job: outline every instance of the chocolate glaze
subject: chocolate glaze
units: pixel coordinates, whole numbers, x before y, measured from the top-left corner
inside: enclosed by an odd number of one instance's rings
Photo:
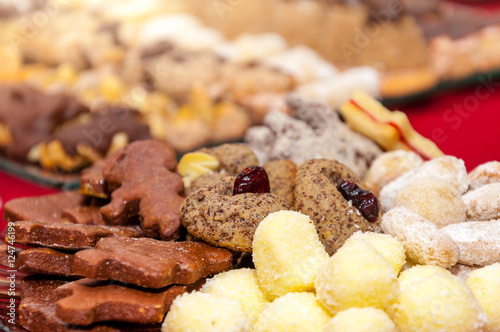
[[[0,85],[0,123],[5,124],[9,128],[12,138],[12,142],[5,147],[5,154],[10,158],[25,161],[28,153],[33,146],[48,138],[54,132],[57,127],[83,113],[88,112],[87,108],[79,103],[75,99],[64,94],[51,94],[43,93],[33,88],[23,85]]]
[[[77,155],[77,146],[81,144],[89,146],[103,156],[107,154],[114,135],[120,132],[126,133],[130,142],[138,140],[150,139],[149,127],[140,120],[138,112],[130,109],[120,107],[110,106],[101,112],[103,113],[92,114],[90,121],[85,123],[71,123],[64,126],[52,136],[48,141],[58,140],[62,143],[65,150],[69,155]]]

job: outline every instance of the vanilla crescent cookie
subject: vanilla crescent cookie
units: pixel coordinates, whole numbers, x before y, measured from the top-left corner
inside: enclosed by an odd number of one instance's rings
[[[414,152],[403,150],[395,150],[380,155],[374,160],[365,177],[365,181],[370,187],[374,193],[378,195],[383,187],[405,173],[423,164],[423,159]]]
[[[500,161],[491,161],[478,166],[469,173],[470,187],[471,190],[476,189],[487,184],[500,182]]]
[[[448,268],[456,264],[459,259],[460,252],[458,247],[453,241],[451,237],[439,229],[432,223],[415,213],[403,207],[399,207],[391,210],[383,215],[381,225],[384,232],[390,234],[403,243],[408,258],[420,264],[429,265],[435,265]]]
[[[227,248],[234,251],[251,252],[254,232],[261,221],[269,214],[281,210],[289,210],[290,206],[284,198],[270,193],[245,193],[233,195],[233,189],[234,177],[226,177],[217,184],[202,186],[187,196],[180,209],[180,221],[191,235],[215,246]]]
[[[464,193],[468,190],[469,182],[465,166],[464,161],[452,156],[444,156],[424,163],[420,166],[410,171],[405,173],[401,176],[388,184],[381,190],[379,198],[384,211],[387,211],[394,207],[394,200],[397,193],[416,180],[426,178],[436,178],[448,181],[451,185],[457,189],[460,194]]]
[[[483,220],[500,219],[500,183],[490,183],[469,192],[462,196],[467,208],[467,218],[470,220]]]
[[[307,215],[314,221],[321,241],[330,255],[340,248],[349,237],[356,231],[378,231],[381,214],[379,203],[373,195],[374,200],[368,203],[373,209],[374,218],[370,222],[354,204],[355,199],[345,198],[339,188],[343,184],[351,183],[366,191],[368,188],[360,178],[350,169],[339,161],[324,159],[312,159],[301,165],[298,170],[294,188],[294,209]]]
[[[500,220],[494,220],[490,221],[471,221],[450,225],[441,229],[445,233],[453,240],[460,250],[460,256],[458,262],[462,264],[484,266],[495,263],[500,262]]]

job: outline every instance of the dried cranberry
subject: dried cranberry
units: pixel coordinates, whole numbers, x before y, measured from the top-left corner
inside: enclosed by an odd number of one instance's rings
[[[352,201],[353,206],[357,208],[360,211],[364,218],[370,222],[376,222],[378,219],[379,211],[379,207],[377,199],[375,195],[369,191],[364,190],[357,185],[351,182],[344,181],[336,187],[346,200]]]
[[[233,195],[244,193],[270,193],[270,185],[268,176],[264,168],[257,166],[252,166],[243,170],[237,177],[235,181],[234,186]]]

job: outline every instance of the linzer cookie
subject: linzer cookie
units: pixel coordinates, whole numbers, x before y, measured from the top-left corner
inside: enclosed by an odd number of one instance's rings
[[[65,209],[72,208],[83,205],[88,199],[84,196],[74,191],[72,192],[65,192],[35,197],[27,197],[14,199],[7,202],[4,206],[4,218],[6,222],[11,222],[23,220],[28,220],[50,222],[59,222],[61,218],[61,211]]]
[[[94,247],[101,238],[108,237],[139,237],[143,235],[142,231],[137,227],[115,226],[100,226],[92,225],[72,224],[57,222],[27,221],[17,221],[15,224],[15,241],[22,244],[39,245],[54,248],[76,250],[90,248]]]
[[[183,195],[184,187],[181,177],[174,171],[177,164],[176,156],[172,147],[164,142],[152,140],[134,142],[124,148],[117,151],[109,157],[103,167],[102,174],[108,190],[112,191],[110,204],[103,206],[100,210],[106,222],[115,225],[126,224],[131,216],[139,216],[144,233],[147,237],[156,237],[161,236],[162,239],[174,239],[178,237],[180,225],[179,216],[179,209],[184,199]]]
[[[116,284],[110,284],[106,282],[88,279],[82,279],[61,286],[55,291],[65,297],[56,302],[56,315],[67,324],[87,326],[97,322],[116,321],[140,324],[153,324],[162,322],[165,314],[169,309],[174,299],[186,291],[188,286],[175,285],[158,290],[152,290],[132,288]]]
[[[28,157],[28,154],[33,147],[53,134],[57,127],[80,114],[88,112],[87,108],[80,104],[75,99],[62,94],[46,94],[29,87],[20,85],[16,86],[0,85],[0,123],[8,130],[0,138],[0,149],[4,151],[7,157],[19,160],[26,161]]]
[[[203,277],[221,272],[230,269],[232,265],[232,254],[227,250],[213,247],[206,244],[195,242],[164,242],[146,238],[120,238],[119,237],[102,239],[95,248],[76,252],[72,267],[74,272],[89,278],[104,280],[112,279],[143,287],[160,288],[173,284],[191,284]]]
[[[149,133],[149,127],[141,122],[138,112],[129,109],[117,107],[110,107],[101,113],[93,113],[90,118],[80,122],[73,122],[65,125],[51,137],[43,141],[40,147],[40,160],[43,167],[49,169],[61,169],[67,171],[74,171],[90,164],[95,161],[104,157],[109,153],[133,141],[147,139],[151,137]]]

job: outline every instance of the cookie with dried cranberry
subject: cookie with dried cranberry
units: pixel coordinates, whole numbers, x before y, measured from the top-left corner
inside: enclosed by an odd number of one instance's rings
[[[266,192],[254,193],[258,188],[253,184],[254,192],[246,192],[233,194],[233,187],[234,177],[226,177],[217,184],[202,186],[189,195],[181,206],[180,221],[191,235],[213,245],[237,251],[251,252],[254,232],[260,222],[269,214],[276,211],[290,209],[288,202],[282,197],[269,193],[269,187]],[[237,185],[237,191],[245,186]]]
[[[293,202],[293,191],[292,191],[297,171],[297,166],[292,160],[288,159],[282,160],[276,160],[268,162],[263,166],[268,174],[272,193],[284,197],[292,206]]]
[[[301,165],[298,170],[294,188],[294,209],[307,215],[314,221],[321,241],[330,255],[336,252],[351,235],[357,231],[378,231],[381,214],[381,208],[376,197],[369,191],[365,183],[351,170],[346,166],[338,161],[325,159],[312,159]]]

